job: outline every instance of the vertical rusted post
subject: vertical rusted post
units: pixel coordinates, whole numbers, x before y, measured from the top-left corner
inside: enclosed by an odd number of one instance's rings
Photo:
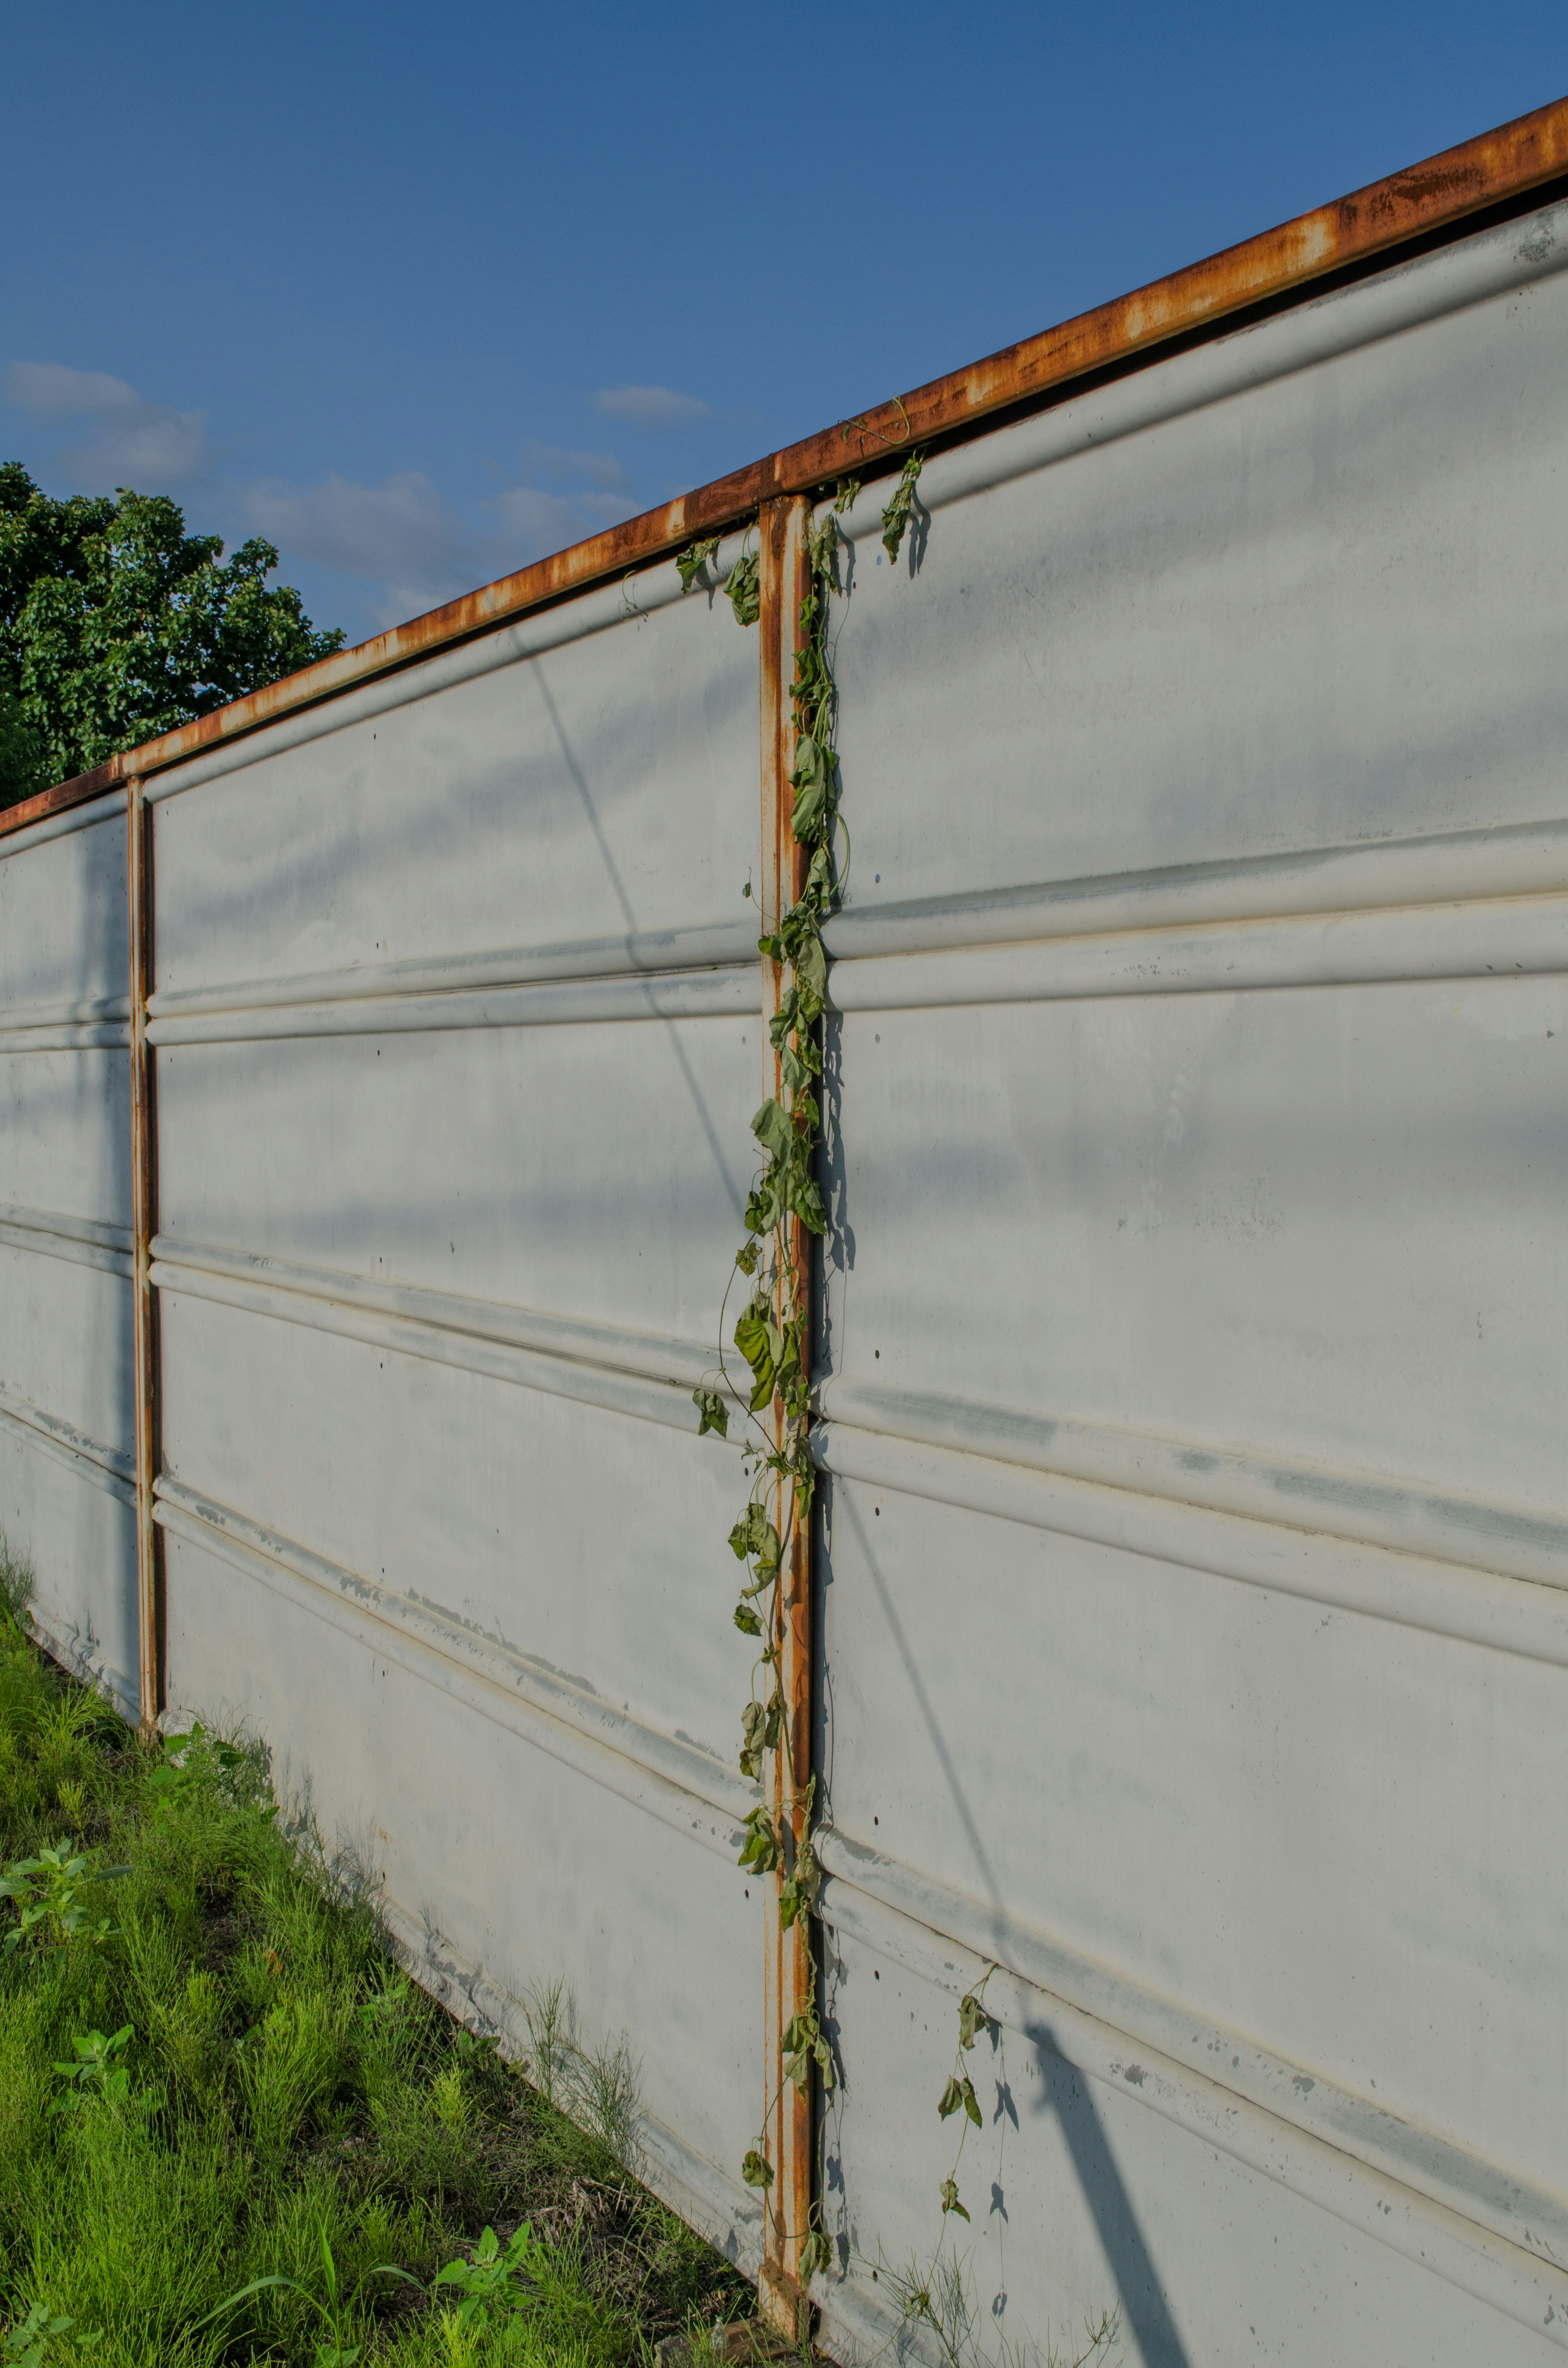
[[[799,2280],[800,2253],[809,2230],[813,2160],[812,2103],[783,2078],[783,2035],[791,2017],[808,2003],[811,1938],[807,1917],[784,1930],[779,1913],[780,1873],[766,1885],[765,1932],[766,1991],[765,2055],[766,2095],[778,2101],[767,2123],[767,2157],[776,2176],[764,2199],[766,2227],[760,2295],[765,2311],[793,2341],[806,2334],[809,2307]],[[808,858],[795,842],[791,826],[794,734],[790,697],[801,603],[809,588],[806,541],[810,506],[805,496],[765,502],[760,511],[761,767],[761,911],[765,934],[771,934],[804,886]],[[764,1763],[765,1795],[777,1816],[787,1811],[798,1846],[803,1822],[799,1796],[811,1767],[812,1745],[812,1645],[811,1523],[796,1525],[778,1590],[777,1676],[785,1706],[787,1737]],[[762,962],[764,1096],[784,1100],[781,1064],[766,1028],[779,1006],[785,983],[783,966],[765,956]],[[787,1236],[801,1306],[811,1307],[811,1236],[792,1217]],[[776,1398],[769,1423],[775,1446],[784,1439],[782,1401]],[[788,1508],[781,1484],[774,1517],[782,1535]]]
[[[162,1706],[162,1611],[156,1531],[153,1518],[158,1428],[155,1313],[150,1280],[151,1245],[156,1224],[156,1135],[152,1052],[146,1038],[147,1003],[152,979],[153,892],[152,871],[153,809],[145,801],[143,780],[133,776],[127,784],[127,842],[130,964],[130,1030],[133,1269],[133,1364],[139,1660],[141,1731],[149,1739],[156,1733]]]

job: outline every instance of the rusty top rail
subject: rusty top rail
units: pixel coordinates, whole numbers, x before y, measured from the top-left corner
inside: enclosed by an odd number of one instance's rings
[[[774,495],[812,490],[913,444],[959,434],[988,416],[1054,393],[1079,380],[1433,233],[1568,175],[1568,98],[1564,98],[1210,257],[828,429],[204,715],[0,814],[3,836],[386,672],[679,548],[688,540],[738,524]]]

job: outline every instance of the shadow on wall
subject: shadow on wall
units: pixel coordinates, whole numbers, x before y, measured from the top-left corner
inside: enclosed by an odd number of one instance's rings
[[[1033,2052],[1040,2095],[1036,2113],[1054,2113],[1117,2290],[1122,2319],[1135,2336],[1145,2368],[1194,2368],[1165,2301],[1164,2286],[1085,2076],[1068,2060],[1048,2021],[1041,2019],[1022,2027]],[[987,1850],[983,1825],[967,1797],[960,1770],[890,1586],[866,1527],[848,1497],[835,1490],[830,1480],[823,1497],[824,1520],[847,1519],[862,1568],[873,1584],[892,1643],[992,1905],[1000,1918],[1004,1907],[999,1880]],[[1016,2129],[1018,2120],[1004,2063],[999,2067],[997,2120],[1006,2114]],[[831,1727],[819,1739],[820,1760],[831,1787]],[[992,2209],[1006,2222],[1004,2191],[997,2185],[992,2190]],[[831,1550],[819,1559],[823,1579],[832,1588]],[[829,1699],[831,1669],[824,1667],[821,1699]],[[1002,2045],[1000,2026],[992,2024],[994,2047]],[[836,2018],[829,2019],[835,2045],[838,2044]]]

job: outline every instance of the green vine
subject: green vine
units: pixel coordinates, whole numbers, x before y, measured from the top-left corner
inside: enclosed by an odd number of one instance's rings
[[[959,2039],[952,2069],[937,2106],[939,2118],[944,2121],[956,2112],[962,2112],[958,2146],[949,2173],[939,2192],[943,2215],[955,2214],[968,2223],[971,2215],[960,2201],[956,2179],[969,2126],[983,2127],[983,2118],[971,2080],[964,2062],[965,2054],[972,2050],[979,2036],[990,2029],[990,2019],[984,2010],[983,1995],[995,1965],[989,1965],[979,1982],[960,2000],[959,2009]]]
[[[765,1754],[783,1746],[784,1787],[778,1802],[759,1804],[746,1818],[739,1864],[746,1872],[780,1874],[779,1918],[784,1930],[814,1912],[822,1874],[815,1850],[816,1777],[794,1766],[794,1741],[778,1677],[782,1573],[811,1514],[816,1475],[809,1447],[810,1292],[792,1244],[793,1223],[820,1239],[828,1221],[813,1169],[821,1134],[822,1019],[827,986],[822,930],[846,883],[835,862],[840,822],[836,695],[829,648],[831,598],[837,586],[838,519],[860,491],[857,480],[841,480],[831,510],[807,534],[807,588],[800,606],[793,682],[792,838],[809,859],[803,889],[758,950],[787,971],[787,983],[768,1026],[783,1094],[763,1102],[751,1125],[767,1162],[753,1182],[745,1211],[746,1236],[733,1262],[752,1289],[732,1335],[749,1380],[734,1384],[721,1345],[718,1381],[694,1390],[700,1430],[728,1438],[732,1397],[746,1406],[745,1465],[751,1490],[728,1542],[746,1572],[733,1615],[735,1628],[759,1643],[742,1719],[739,1768],[751,1782],[761,1782]],[[813,2069],[829,2093],[836,2074],[819,2011],[815,1949],[809,1950],[807,1999],[784,2031],[781,2083],[766,2105],[762,2132],[741,2165],[745,2183],[765,2192],[775,2181],[767,2155],[767,2131],[789,2081],[806,2097]],[[960,2003],[959,2048],[937,2112],[965,2116],[951,2169],[939,2191],[945,2235],[949,2214],[969,2220],[956,2183],[968,2126],[983,2119],[963,2059],[988,2023],[983,2002],[990,1968]],[[909,526],[924,451],[910,452],[881,516],[883,546],[895,561]],[[737,622],[755,623],[761,605],[756,556],[743,552],[725,586]],[[799,2262],[801,2283],[831,2265],[832,2248],[821,2221],[820,2180]],[[695,541],[676,557],[684,594],[705,578],[720,538]],[[779,1521],[768,1508],[777,1489]]]
[[[752,1287],[732,1337],[750,1379],[733,1392],[746,1406],[748,1498],[728,1541],[746,1572],[733,1615],[735,1627],[759,1643],[743,1715],[739,1763],[744,1776],[760,1782],[765,1754],[783,1745],[784,1782],[779,1800],[757,1804],[747,1818],[739,1862],[744,1871],[780,1874],[779,1921],[786,1931],[813,1910],[822,1877],[813,1845],[817,1779],[795,1765],[794,1740],[778,1676],[782,1577],[796,1540],[809,1521],[816,1477],[808,1445],[810,1375],[810,1292],[792,1243],[794,1224],[821,1238],[828,1221],[813,1170],[820,1134],[821,1025],[827,976],[821,930],[843,883],[834,862],[838,814],[835,693],[828,651],[831,598],[836,586],[837,518],[859,488],[846,480],[821,527],[807,531],[807,588],[801,602],[793,680],[792,837],[809,858],[804,886],[758,951],[785,968],[788,981],[768,1027],[782,1087],[756,1112],[751,1129],[766,1157],[745,1208],[746,1235],[733,1264]],[[807,1996],[784,2031],[781,2084],[766,2104],[763,2130],[741,2166],[746,2183],[765,2192],[774,2182],[765,2139],[787,2081],[806,2097],[813,2071],[829,2092],[835,2079],[833,2055],[819,2015],[815,1951],[807,1950]],[[729,1434],[730,1372],[721,1348],[721,1386],[694,1391],[701,1433]],[[756,559],[742,557],[726,586],[738,621],[755,622],[761,604]],[[802,2283],[832,2260],[815,2199],[799,2261]],[[695,543],[677,560],[684,589],[694,584],[713,546]],[[777,1490],[779,1520],[769,1508]]]

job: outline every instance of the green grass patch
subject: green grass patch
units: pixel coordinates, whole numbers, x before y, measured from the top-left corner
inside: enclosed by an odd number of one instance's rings
[[[399,2363],[399,2368],[625,2368],[651,2362],[660,2340],[752,2316],[753,2291],[631,2175],[634,2080],[623,2050],[586,2059],[572,2046],[559,1989],[537,2001],[530,2081],[454,2021],[400,1970],[372,1902],[280,1824],[262,1749],[198,1734],[181,1748],[147,1749],[103,1699],[64,1677],[24,1634],[26,1575],[0,1546],[0,2362],[48,2368],[81,2358],[97,2368],[217,2368],[217,2362]],[[585,2130],[560,2109],[564,2100],[597,2125]]]

